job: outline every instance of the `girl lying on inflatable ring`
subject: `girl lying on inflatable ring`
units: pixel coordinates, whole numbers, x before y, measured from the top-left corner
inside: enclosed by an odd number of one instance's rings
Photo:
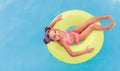
[[[68,47],[72,44],[76,44],[78,45],[80,41],[84,40],[93,30],[99,30],[97,31],[104,30],[108,30],[112,28],[115,24],[116,23],[112,20],[112,16],[111,15],[103,16],[93,17],[89,19],[81,25],[76,27],[75,29],[69,31],[69,32],[58,30],[60,29],[53,28],[53,27],[58,21],[62,20],[62,15],[58,16],[50,25],[50,26],[45,28],[45,34],[44,41],[46,44],[52,41],[58,42],[61,46],[63,46],[70,56],[72,56],[72,57],[81,55],[93,52],[94,50],[94,48],[88,47],[86,47],[86,49],[82,51],[76,52],[74,52]],[[109,19],[113,21],[108,25],[107,26],[97,25],[95,23],[103,19]]]

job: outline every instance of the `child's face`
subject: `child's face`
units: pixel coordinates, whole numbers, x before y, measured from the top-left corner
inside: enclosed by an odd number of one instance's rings
[[[62,35],[61,31],[58,29],[51,29],[48,34],[50,39],[52,39],[54,41],[59,41],[57,40],[61,39]]]

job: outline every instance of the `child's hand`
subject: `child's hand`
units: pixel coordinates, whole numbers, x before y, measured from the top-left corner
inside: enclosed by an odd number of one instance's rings
[[[93,48],[89,48],[87,45],[86,52],[86,53],[90,53],[95,49]]]
[[[55,21],[59,21],[62,20],[62,15],[59,15],[55,20]]]

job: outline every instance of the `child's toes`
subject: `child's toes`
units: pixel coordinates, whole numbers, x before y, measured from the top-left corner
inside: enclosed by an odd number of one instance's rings
[[[111,27],[115,26],[115,21],[112,21],[111,25],[113,26]]]
[[[112,16],[110,15],[108,15],[108,19],[112,19]]]

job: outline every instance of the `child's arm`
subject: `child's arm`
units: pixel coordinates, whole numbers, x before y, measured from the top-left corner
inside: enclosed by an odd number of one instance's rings
[[[62,15],[59,16],[51,23],[49,27],[52,28],[53,28],[56,23],[61,20],[62,20]]]
[[[70,46],[64,45],[65,50],[69,53],[69,55],[73,57],[78,56],[85,54],[90,53],[95,49],[93,48],[88,48],[88,46],[85,50],[77,52],[73,52],[69,47]]]

